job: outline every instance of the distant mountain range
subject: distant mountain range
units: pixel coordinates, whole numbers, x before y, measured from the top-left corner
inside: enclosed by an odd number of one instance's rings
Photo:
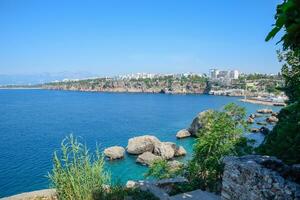
[[[58,73],[50,73],[30,74],[0,74],[0,85],[31,85],[47,83],[57,81],[61,81],[65,79],[84,79],[92,77],[97,77],[97,75],[87,72],[60,72]]]

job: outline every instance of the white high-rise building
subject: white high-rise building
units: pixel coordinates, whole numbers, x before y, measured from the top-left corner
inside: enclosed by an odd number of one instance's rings
[[[217,79],[220,71],[217,69],[210,69],[210,78],[215,79]]]
[[[239,77],[239,71],[237,70],[233,70],[231,71],[230,72],[230,79],[238,79]]]

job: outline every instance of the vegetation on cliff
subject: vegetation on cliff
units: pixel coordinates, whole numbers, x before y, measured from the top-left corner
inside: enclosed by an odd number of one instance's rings
[[[122,79],[102,78],[83,80],[75,81],[69,81],[45,84],[41,87],[48,89],[75,90],[86,91],[93,91],[116,92],[136,92],[167,93],[202,93],[205,91],[207,83],[207,78],[194,75],[190,75],[186,77],[184,76],[179,77],[171,76],[163,76],[155,78],[126,79]]]

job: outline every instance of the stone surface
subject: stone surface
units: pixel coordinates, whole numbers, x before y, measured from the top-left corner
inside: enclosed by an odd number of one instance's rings
[[[199,128],[200,130],[203,126],[207,125],[207,116],[213,113],[215,111],[211,110],[205,110],[207,111],[200,112],[194,119],[188,130],[191,134],[191,135],[195,136],[199,136],[198,134]]]
[[[173,156],[177,157],[181,156],[185,156],[187,153],[183,146],[180,146],[176,148],[175,155]]]
[[[261,131],[257,128],[252,128],[249,130],[253,133],[257,133]]]
[[[270,133],[270,131],[267,127],[263,126],[258,130],[263,134],[266,135]]]
[[[38,190],[36,191],[23,193],[16,195],[0,199],[3,200],[58,200],[57,194],[55,189],[45,189],[43,190]]]
[[[154,136],[146,135],[144,136],[140,136],[129,139],[127,148],[127,152],[131,154],[135,154],[136,155],[141,154],[145,152],[153,152],[154,149],[157,144],[161,142]]]
[[[171,160],[173,161],[168,161],[168,166],[172,169],[177,169],[181,168],[184,164],[183,163],[176,160]]]
[[[167,142],[159,142],[161,143],[157,143],[154,148],[154,154],[160,156],[164,159],[168,160],[174,157],[176,148],[176,144],[175,143]]]
[[[269,123],[277,123],[278,122],[278,118],[274,116],[269,116],[271,117],[266,118],[266,121]]]
[[[186,200],[184,199],[191,200],[221,200],[220,196],[217,195],[209,192],[203,191],[199,189],[200,190],[197,190],[185,193],[180,194],[173,196],[170,197],[170,200]]]
[[[271,114],[273,111],[270,109],[260,109],[256,111],[258,112],[256,113],[267,114]]]
[[[187,129],[183,129],[179,131],[178,131],[176,135],[176,138],[180,139],[188,137],[192,136],[191,135],[191,134]]]
[[[136,162],[141,164],[144,165],[149,165],[147,166],[151,165],[155,160],[163,159],[161,157],[153,154],[154,153],[148,152],[144,152],[144,153],[138,156],[136,160]]]
[[[123,147],[119,146],[115,146],[107,148],[104,151],[104,155],[110,159],[112,160],[117,159],[123,158],[124,157],[125,149]]]
[[[252,124],[253,124],[255,120],[253,120],[255,119],[250,117],[247,119],[247,123]]]
[[[300,185],[283,177],[282,174],[284,174],[289,167],[283,164],[283,162],[279,160],[274,157],[254,155],[249,155],[242,157],[225,157],[223,161],[225,165],[224,170],[222,181],[222,191],[221,195],[223,200],[266,200],[264,199],[291,200],[300,199]]]

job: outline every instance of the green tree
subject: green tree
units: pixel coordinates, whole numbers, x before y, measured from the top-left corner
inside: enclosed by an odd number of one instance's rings
[[[205,190],[208,189],[211,191],[220,191],[221,178],[223,172],[222,157],[229,155],[240,155],[245,153],[246,148],[248,154],[247,140],[242,135],[243,131],[245,128],[245,117],[246,113],[244,109],[232,103],[224,107],[223,111],[214,111],[206,113],[206,121],[207,125],[200,129],[198,134],[200,137],[196,139],[196,143],[194,146],[194,152],[192,160],[189,162],[187,171],[189,180],[195,185]]]
[[[271,133],[266,137],[264,142],[257,150],[259,153],[277,156],[279,158],[283,160],[288,164],[299,163],[300,161],[300,102],[299,104],[300,96],[300,19],[300,0],[285,0],[283,3],[277,6],[277,12],[275,16],[276,23],[271,31],[266,38],[266,42],[272,38],[282,29],[284,33],[283,36],[279,42],[283,41],[283,51],[279,53],[279,59],[282,63],[283,61],[282,74],[285,83],[282,89],[288,97],[288,106],[282,109],[278,115],[279,121],[273,129]]]
[[[157,179],[173,178],[178,176],[182,175],[183,170],[183,166],[181,167],[171,168],[173,167],[168,164],[168,161],[159,159],[159,160],[154,161],[149,167],[148,171],[146,172],[145,177],[151,177]]]

